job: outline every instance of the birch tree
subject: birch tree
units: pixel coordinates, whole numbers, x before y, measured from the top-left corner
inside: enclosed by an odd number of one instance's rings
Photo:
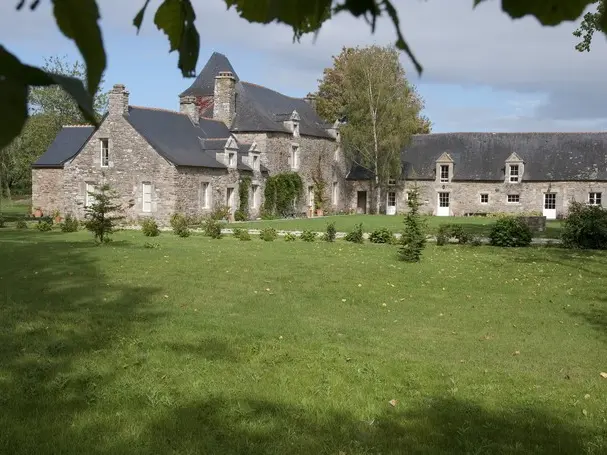
[[[399,178],[401,171],[400,153],[414,135],[419,132],[423,119],[419,114],[424,104],[412,84],[405,78],[405,72],[399,60],[399,54],[396,48],[390,47],[371,46],[363,48],[344,49],[336,61],[341,69],[340,83],[342,88],[340,96],[345,117],[345,124],[341,130],[344,153],[351,162],[367,171],[371,178],[372,211],[376,213],[380,212],[382,191],[387,186],[389,178]]]

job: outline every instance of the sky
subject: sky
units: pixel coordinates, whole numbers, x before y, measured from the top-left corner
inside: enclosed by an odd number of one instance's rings
[[[568,22],[555,27],[542,27],[534,17],[513,20],[501,11],[499,0],[488,0],[473,9],[471,0],[392,0],[399,12],[404,35],[424,69],[420,77],[404,52],[401,59],[410,80],[415,84],[425,103],[424,113],[433,122],[433,132],[470,131],[607,131],[607,40],[602,34],[596,36],[590,53],[575,51],[576,38],[572,34],[578,22]],[[201,48],[197,68],[199,72],[214,51],[225,54],[242,80],[266,86],[291,96],[302,97],[316,88],[323,71],[344,46],[389,45],[395,42],[394,26],[386,19],[380,20],[374,34],[364,21],[344,12],[326,23],[316,37],[309,35],[294,43],[291,28],[278,24],[251,24],[240,18],[234,9],[228,10],[223,0],[193,0],[197,16],[196,25],[201,36]],[[183,78],[177,67],[177,53],[170,53],[167,38],[153,23],[153,13],[161,0],[152,0],[140,34],[132,25],[132,19],[145,0],[97,0],[101,10],[101,25],[108,61],[105,77],[105,90],[117,83],[125,84],[130,91],[130,104],[178,110],[178,94],[192,83],[193,79]],[[16,0],[4,0],[0,6],[0,43],[26,63],[41,66],[46,58],[58,55],[73,61],[81,58],[75,45],[60,33],[52,17],[50,2],[45,1],[34,11],[15,11]]]

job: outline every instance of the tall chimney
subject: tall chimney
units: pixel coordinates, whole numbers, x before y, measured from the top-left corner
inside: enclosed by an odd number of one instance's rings
[[[181,96],[180,99],[180,112],[188,115],[194,124],[198,124],[200,116],[199,114],[199,110],[196,104],[196,96]]]
[[[117,116],[128,115],[129,93],[123,84],[115,84],[109,94],[109,103],[108,110],[110,116]]]
[[[317,103],[316,95],[309,93],[304,99],[304,101],[308,104],[315,110],[316,110],[316,101]]]
[[[236,97],[235,88],[236,80],[232,72],[221,72],[215,77],[213,107],[213,118],[224,122],[229,129],[230,129],[235,115],[236,106]]]

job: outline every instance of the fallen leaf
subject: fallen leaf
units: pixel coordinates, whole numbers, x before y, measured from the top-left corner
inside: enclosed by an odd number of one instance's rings
[[[589,399],[590,398],[590,394],[586,394],[584,397],[585,399]]]
[[[398,401],[395,399],[393,399],[389,401],[389,404],[393,407],[394,407],[397,405]]]
[[[588,414],[587,410],[585,409],[583,409],[582,412],[584,416],[587,416]]]
[[[342,302],[346,302],[346,299],[342,299]]]
[[[602,378],[607,379],[607,373],[605,372],[601,372],[600,375]]]
[[[512,354],[514,355],[517,356],[515,355],[520,355],[520,351],[516,351]]]

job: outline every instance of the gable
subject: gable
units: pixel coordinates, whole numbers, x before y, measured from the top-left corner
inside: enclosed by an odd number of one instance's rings
[[[34,168],[61,168],[69,160],[75,156],[82,148],[93,134],[96,129],[92,126],[65,126],[59,132],[49,147],[32,166]]]

